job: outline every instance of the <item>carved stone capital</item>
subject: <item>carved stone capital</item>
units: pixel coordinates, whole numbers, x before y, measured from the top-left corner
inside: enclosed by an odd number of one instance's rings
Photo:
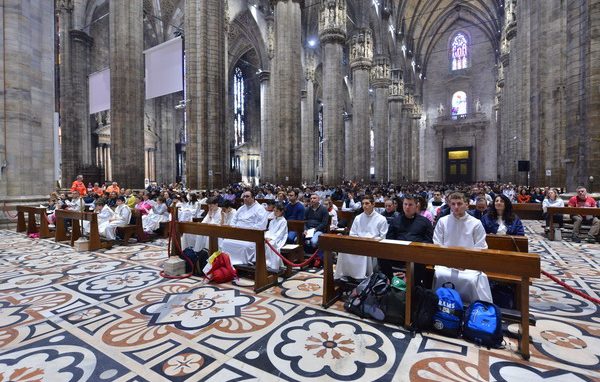
[[[92,46],[94,41],[92,37],[90,36],[85,32],[81,30],[74,29],[69,31],[69,35],[72,40],[73,41],[82,43],[90,47]]]
[[[373,55],[373,51],[372,33],[370,29],[361,29],[354,34],[348,41],[349,48],[350,64],[352,68],[355,65],[365,66],[366,65],[371,66]]]
[[[270,77],[270,71],[260,71],[259,75],[258,73],[258,78],[261,83],[267,81],[269,81]]]
[[[321,43],[344,43],[346,38],[346,19],[347,15],[346,6],[346,0],[321,0],[321,4],[319,12],[319,36]]]

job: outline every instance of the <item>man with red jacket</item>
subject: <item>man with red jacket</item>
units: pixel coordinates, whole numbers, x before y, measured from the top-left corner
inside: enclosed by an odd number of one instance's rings
[[[600,233],[600,220],[598,217],[592,216],[570,215],[573,220],[573,233],[572,240],[578,244],[580,241],[579,234],[580,228],[583,222],[587,224],[591,223],[591,227],[588,233],[588,242],[593,243],[596,241],[595,237]],[[568,207],[573,207],[596,208],[596,201],[590,196],[588,196],[586,188],[582,186],[577,188],[577,194],[569,199],[568,203]]]

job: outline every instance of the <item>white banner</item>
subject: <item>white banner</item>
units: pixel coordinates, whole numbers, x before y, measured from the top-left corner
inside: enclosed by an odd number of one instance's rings
[[[110,109],[110,68],[105,69],[89,75],[89,113],[91,114]]]
[[[166,42],[153,47],[145,51],[145,98],[149,99],[176,92],[183,90],[183,68],[182,41],[181,37],[176,37]]]

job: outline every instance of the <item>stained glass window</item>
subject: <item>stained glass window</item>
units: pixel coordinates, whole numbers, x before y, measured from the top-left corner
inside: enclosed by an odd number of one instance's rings
[[[242,71],[238,66],[234,70],[234,80],[233,78],[234,87],[234,146],[238,146],[244,143],[245,127],[245,108],[244,85],[244,77]]]
[[[467,114],[467,98],[465,92],[461,91],[458,91],[453,94],[452,101],[452,106],[451,113],[454,120],[458,116]]]
[[[452,70],[458,70],[467,68],[468,62],[468,57],[467,40],[464,34],[460,33],[457,33],[454,38],[452,42],[451,61],[452,59]]]

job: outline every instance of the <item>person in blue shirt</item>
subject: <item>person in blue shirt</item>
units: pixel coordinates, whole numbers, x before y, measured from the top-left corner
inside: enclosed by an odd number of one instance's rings
[[[512,204],[509,198],[503,194],[500,194],[496,196],[493,204],[489,207],[489,211],[481,219],[481,221],[487,234],[510,235],[524,236],[524,228],[519,217],[512,212]]]
[[[284,217],[286,221],[293,220],[304,220],[305,208],[303,203],[299,202],[298,198],[300,191],[299,189],[293,189],[288,192],[288,204],[285,206]],[[289,231],[287,243],[295,243],[297,234],[293,231]]]

